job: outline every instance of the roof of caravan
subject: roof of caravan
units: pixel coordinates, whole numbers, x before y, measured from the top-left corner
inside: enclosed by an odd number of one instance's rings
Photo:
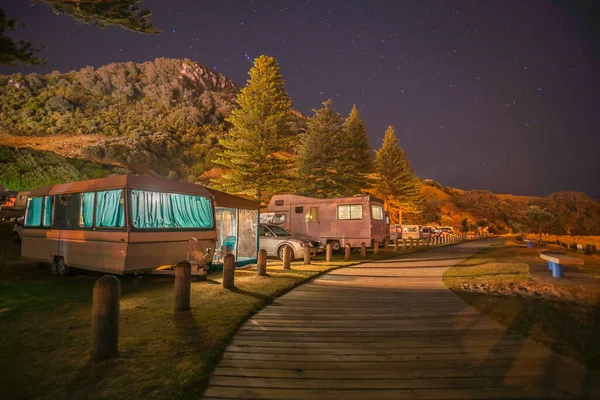
[[[383,203],[383,200],[368,194],[361,194],[353,196],[344,197],[326,198],[315,198],[306,196],[291,194],[282,194],[274,195],[271,201],[276,198],[287,197],[292,198],[296,200],[311,201],[316,201],[347,200],[365,198],[372,201],[377,201]]]
[[[260,203],[237,196],[222,192],[211,188],[206,188],[214,197],[215,202],[215,206],[220,207],[228,207],[242,209],[260,210]]]
[[[160,178],[132,175],[118,175],[104,178],[44,186],[33,189],[29,195],[31,197],[54,194],[73,193],[124,188],[151,190],[166,192],[189,194],[200,195],[208,197],[214,197],[204,186]]]

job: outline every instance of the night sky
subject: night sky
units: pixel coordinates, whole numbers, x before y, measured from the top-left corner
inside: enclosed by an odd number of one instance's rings
[[[277,58],[295,108],[308,115],[329,97],[345,118],[353,104],[357,104],[375,148],[379,147],[386,126],[392,124],[419,177],[434,179],[447,186],[524,195],[546,195],[559,190],[578,190],[600,199],[600,95],[600,1],[547,0],[395,1],[356,0],[322,1],[214,1],[146,0],[141,3],[153,12],[153,24],[163,31],[158,35],[144,35],[113,27],[102,29],[76,22],[72,17],[53,14],[48,4],[33,5],[27,0],[0,0],[0,5],[9,16],[29,25],[16,36],[47,47],[42,54],[56,70],[64,71],[125,61],[143,62],[157,57],[188,58],[212,68],[243,86],[253,59],[263,53]],[[51,71],[52,67],[0,67],[0,73]]]

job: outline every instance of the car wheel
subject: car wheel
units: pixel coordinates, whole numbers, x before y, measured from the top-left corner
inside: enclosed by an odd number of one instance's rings
[[[284,245],[279,248],[278,255],[280,260],[283,260],[284,252],[286,248],[289,248],[290,250],[290,261],[292,261],[295,259],[294,252],[292,247],[288,245]]]
[[[71,268],[66,265],[63,258],[61,257],[57,257],[52,264],[51,269],[53,274],[56,274],[62,276],[66,276],[70,275],[71,271]]]
[[[18,243],[22,240],[21,239],[18,233],[16,232],[14,232],[13,235],[13,241],[14,243]]]
[[[341,251],[341,246],[339,242],[340,241],[331,241],[329,243],[333,252],[337,252]]]

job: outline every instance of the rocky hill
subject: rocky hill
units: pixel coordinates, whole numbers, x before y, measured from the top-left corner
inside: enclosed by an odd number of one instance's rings
[[[580,192],[558,192],[545,197],[519,196],[504,194],[496,194],[483,190],[475,190],[467,191],[443,186],[435,181],[427,179],[423,181],[422,192],[426,200],[427,207],[424,213],[417,215],[406,215],[406,222],[425,223],[433,223],[454,227],[459,230],[467,229],[472,232],[482,228],[498,233],[505,233],[521,229],[527,225],[524,214],[530,205],[536,205],[551,212],[555,217],[550,225],[546,228],[546,232],[561,235],[600,235],[600,202]]]

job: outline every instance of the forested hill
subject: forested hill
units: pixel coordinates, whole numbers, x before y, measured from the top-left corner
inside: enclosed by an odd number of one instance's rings
[[[159,58],[153,61],[137,64],[132,62],[111,64],[95,69],[91,67],[65,73],[54,72],[48,75],[30,74],[0,75],[0,145],[5,144],[15,147],[31,147],[55,152],[63,156],[116,164],[137,171],[193,181],[211,167],[210,162],[214,146],[227,129],[224,120],[233,107],[238,88],[236,84],[222,75],[189,60]]]

